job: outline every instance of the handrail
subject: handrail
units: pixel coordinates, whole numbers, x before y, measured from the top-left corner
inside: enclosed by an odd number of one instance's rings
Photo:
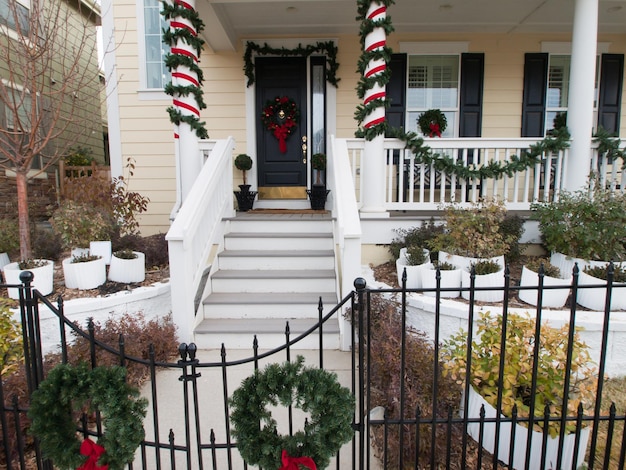
[[[179,336],[182,341],[191,341],[195,314],[197,309],[196,300],[198,291],[204,289],[202,282],[206,268],[211,262],[210,257],[214,246],[223,245],[223,233],[222,220],[226,217],[234,216],[234,211],[232,187],[233,175],[232,155],[235,143],[233,137],[217,141],[188,195],[177,214],[166,236],[169,250],[170,272],[172,294],[172,312],[174,320],[179,328]]]

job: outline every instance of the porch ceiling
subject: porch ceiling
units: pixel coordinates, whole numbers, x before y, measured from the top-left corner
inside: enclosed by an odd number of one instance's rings
[[[357,5],[355,0],[197,0],[196,6],[206,25],[204,35],[209,47],[215,51],[236,49],[236,43],[244,38],[291,35],[327,37],[348,33],[358,34],[359,24],[356,20]],[[574,12],[574,0],[436,0],[397,0],[388,10],[396,32],[492,32],[496,33],[571,32]],[[599,15],[599,31],[603,33],[626,33],[626,0],[600,0]]]

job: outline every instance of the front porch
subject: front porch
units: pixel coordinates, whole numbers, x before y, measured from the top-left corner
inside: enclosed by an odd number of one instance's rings
[[[331,136],[329,143],[327,174],[327,188],[331,190],[326,207],[331,216],[338,299],[353,290],[352,281],[360,275],[361,265],[370,263],[368,248],[389,243],[399,228],[407,228],[436,215],[443,205],[453,203],[468,205],[483,198],[496,198],[504,201],[509,210],[528,212],[533,202],[552,201],[563,190],[568,172],[581,170],[568,167],[568,149],[542,155],[534,165],[513,173],[491,178],[464,178],[438,170],[436,164],[416,163],[416,156],[397,139],[384,139],[384,172],[374,174],[367,166],[373,163],[365,155],[365,139],[337,139]],[[195,329],[202,319],[197,315],[199,303],[206,297],[207,282],[217,270],[216,256],[224,250],[224,237],[229,229],[229,220],[235,216],[232,154],[236,143],[231,139],[202,142],[197,162],[203,168],[180,209],[176,214],[167,236],[169,242],[172,291],[182,293],[172,298],[173,313],[183,341],[193,341]],[[425,139],[428,147],[434,152],[448,156],[474,169],[488,166],[496,162],[504,164],[517,158],[523,150],[537,143],[537,139]],[[599,153],[596,146],[590,149],[591,161],[589,173],[595,175],[596,184],[623,191],[626,176],[622,170],[621,161],[614,161]],[[535,224],[528,223],[522,243],[539,243],[539,235]],[[364,210],[365,187],[369,193],[382,195],[382,200],[373,202],[370,194],[369,204],[382,208],[378,211]]]

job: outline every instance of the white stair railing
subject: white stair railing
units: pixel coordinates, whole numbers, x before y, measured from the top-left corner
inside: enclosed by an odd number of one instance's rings
[[[211,262],[211,254],[215,252],[214,248],[223,245],[223,218],[234,216],[233,189],[233,161],[234,139],[230,136],[228,139],[218,140],[212,148],[199,175],[177,214],[166,236],[168,242],[172,299],[172,311],[174,323],[178,326],[179,341],[187,342],[191,341],[194,327],[198,300],[204,288],[203,281],[206,277],[206,270]]]

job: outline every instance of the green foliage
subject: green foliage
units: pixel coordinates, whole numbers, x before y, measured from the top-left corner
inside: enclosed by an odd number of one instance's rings
[[[136,259],[137,258],[137,254],[131,249],[123,249],[121,250],[115,251],[113,254],[116,258],[128,260]]]
[[[12,313],[6,299],[0,299],[0,377],[4,378],[8,374],[14,372],[24,360],[24,351],[22,341],[21,325],[13,319]]]
[[[471,344],[471,362],[469,379],[471,384],[486,401],[496,407],[498,394],[498,384],[502,384],[502,414],[510,417],[515,406],[519,417],[529,417],[531,403],[534,407],[534,430],[541,431],[544,424],[543,418],[544,410],[548,405],[552,417],[560,417],[563,412],[563,392],[567,375],[567,349],[569,326],[565,325],[559,329],[551,327],[547,322],[541,325],[539,337],[536,336],[535,320],[527,316],[508,314],[505,339],[502,343],[503,320],[501,315],[484,312],[477,321],[477,333]],[[580,338],[577,329],[573,337],[573,354],[570,366],[567,411],[568,416],[575,416],[579,405],[586,411],[592,407],[595,401],[596,372],[586,344]],[[466,331],[462,330],[443,343],[442,358],[444,362],[444,375],[462,385],[466,379],[468,336]],[[550,421],[548,428],[550,436],[556,437],[560,429],[560,421]],[[534,361],[537,360],[536,393],[531,396]],[[568,421],[565,432],[573,432],[576,427],[575,421]],[[538,341],[538,357],[534,358],[534,349]],[[500,378],[500,366],[502,354],[504,367]]]
[[[597,189],[591,193],[580,191],[571,193],[567,192],[560,193],[558,201],[547,203],[535,203],[531,205],[533,219],[538,221],[543,243],[548,251],[562,253],[569,256],[589,260],[626,260],[626,194],[618,193],[614,194],[607,190]]]
[[[239,154],[235,159],[234,163],[236,168],[239,170],[244,171],[248,171],[252,168],[253,162],[252,158],[249,155],[245,154]]]
[[[512,215],[508,213],[500,225],[500,231],[505,239],[509,241],[508,251],[506,253],[506,259],[510,262],[519,260],[521,256],[521,253],[519,241],[524,232],[524,220],[518,215]]]
[[[421,246],[415,245],[411,245],[407,248],[406,255],[407,263],[410,265],[415,266],[423,264],[428,262],[429,260],[428,252],[425,252]]]
[[[2,218],[0,221],[0,252],[12,253],[19,248],[19,231],[18,224],[16,219]]]
[[[311,165],[313,169],[321,171],[326,170],[326,164],[327,160],[326,158],[326,154],[322,153],[316,153],[312,155],[311,160]]]
[[[609,263],[605,266],[588,266],[583,269],[585,273],[596,278],[601,279],[606,281],[608,277],[609,269]],[[622,283],[626,282],[626,269],[619,265],[613,265],[613,282],[617,282]]]
[[[31,259],[21,260],[18,263],[18,268],[21,270],[28,270],[42,267],[47,265],[49,263],[45,260],[41,259],[35,259],[29,258]]]
[[[231,408],[231,434],[236,439],[239,452],[248,464],[268,469],[278,468],[281,463],[281,453],[284,448],[291,457],[307,456],[313,459],[319,469],[327,468],[331,456],[335,455],[344,443],[348,442],[353,436],[352,421],[355,408],[354,398],[348,389],[340,385],[335,374],[322,369],[303,367],[304,357],[298,356],[296,363],[270,364],[262,371],[256,370],[254,374],[245,379],[232,396],[229,403]],[[303,430],[295,432],[291,435],[282,436],[277,433],[277,423],[267,406],[287,406],[294,405],[309,415],[303,426]]]
[[[64,158],[64,163],[69,166],[89,166],[94,160],[91,149],[86,147],[78,146],[71,149],[69,154]]]
[[[507,254],[514,245],[518,243],[519,237],[516,233],[507,233],[501,228],[506,218],[506,208],[502,202],[490,201],[482,201],[467,209],[452,205],[447,206],[444,213],[445,223],[445,231],[433,239],[431,243],[431,249],[438,251],[445,251],[452,254],[477,258],[490,258]]]
[[[534,257],[530,257],[525,264],[528,269],[536,273],[540,272],[540,268],[543,264],[543,269],[544,275],[556,278],[560,278],[561,274],[559,268],[551,264],[549,258]]]
[[[598,153],[610,160],[622,159],[622,169],[626,168],[626,150],[621,148],[621,141],[616,137],[601,126],[599,126],[594,137],[594,143],[598,143]]]
[[[42,452],[44,456],[53,460],[56,466],[63,469],[76,468],[84,463],[85,457],[80,454],[80,444],[76,437],[77,425],[74,421],[72,412],[83,407],[90,412],[100,411],[103,416],[104,434],[98,438],[98,444],[104,447],[105,452],[98,463],[107,463],[110,470],[121,470],[129,462],[133,460],[135,450],[144,438],[143,419],[148,402],[145,398],[139,398],[139,391],[125,382],[126,370],[120,366],[88,368],[87,362],[76,366],[61,363],[55,367],[32,395],[29,416],[32,420],[30,431],[39,439]]]
[[[432,250],[431,242],[438,236],[444,232],[444,226],[436,224],[432,218],[428,221],[423,222],[420,226],[407,229],[400,229],[394,230],[397,234],[388,246],[389,251],[395,260],[398,258],[402,248],[412,249],[411,247],[427,248]],[[436,255],[435,252],[430,254]]]
[[[440,271],[449,271],[458,269],[457,267],[452,264],[448,262],[441,262],[437,260],[433,263],[433,269],[435,269],[439,268]]]
[[[58,209],[55,210],[50,220],[53,230],[60,236],[63,243],[66,248],[88,247],[91,241],[102,240],[106,240],[111,238],[112,229],[114,225],[112,219],[96,207],[86,203],[78,203],[68,200],[61,203]]]
[[[244,72],[247,78],[247,88],[255,83],[254,63],[253,56],[269,55],[283,57],[299,56],[306,57],[317,53],[326,55],[326,80],[334,86],[337,87],[339,80],[337,73],[339,66],[337,59],[338,48],[332,41],[322,42],[318,42],[314,45],[309,45],[305,46],[299,45],[295,48],[291,49],[284,48],[274,48],[265,43],[262,46],[253,42],[247,41],[244,56]]]
[[[470,268],[473,269],[476,275],[485,275],[489,274],[496,273],[502,270],[502,268],[498,262],[491,260],[482,260],[471,264]]]
[[[370,383],[371,407],[381,406],[385,408],[385,416],[389,421],[399,420],[401,411],[400,394],[404,379],[404,419],[413,420],[418,409],[424,417],[434,416],[438,420],[447,420],[449,412],[457,413],[461,395],[461,387],[451,378],[442,375],[441,363],[437,370],[436,408],[432,409],[435,378],[435,351],[431,340],[422,332],[410,330],[404,335],[405,345],[405,360],[403,369],[402,356],[403,329],[401,307],[394,301],[373,295],[369,301],[369,335],[365,335],[369,354],[365,354]],[[453,424],[449,429],[445,426],[437,426],[433,437],[430,424],[422,424],[419,431],[419,445],[417,445],[415,428],[411,426],[411,432],[404,432],[404,447],[400,449],[399,426],[389,426],[385,431],[382,426],[372,426],[373,442],[379,452],[385,452],[388,468],[399,468],[399,455],[403,451],[405,468],[413,468],[418,448],[420,462],[430,462],[431,455],[444,468],[449,436],[452,455],[460,455],[463,430],[461,425]]]

